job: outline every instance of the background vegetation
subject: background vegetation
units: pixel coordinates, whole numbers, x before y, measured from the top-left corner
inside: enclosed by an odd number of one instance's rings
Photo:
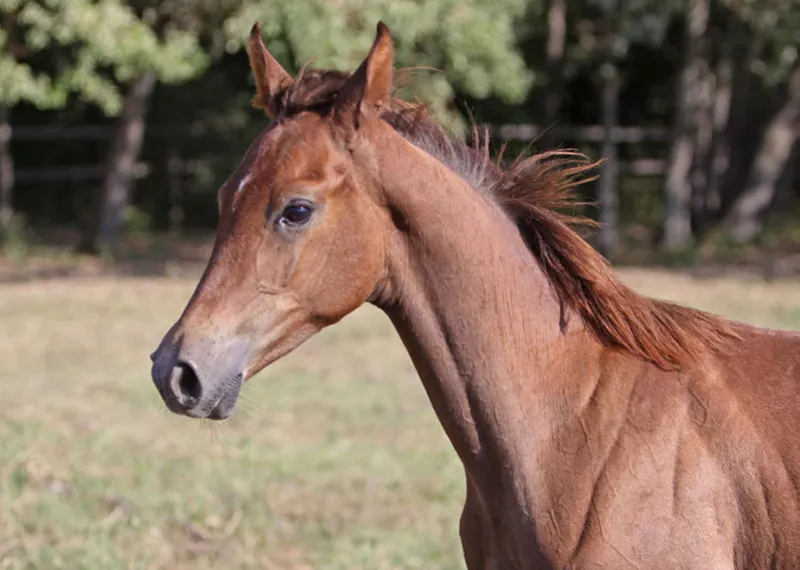
[[[601,181],[587,191],[601,206],[595,211],[607,227],[596,242],[609,256],[656,248],[680,252],[697,243],[749,243],[790,216],[796,204],[800,122],[800,5],[797,0],[473,0],[311,0],[288,2],[281,0],[0,0],[0,225],[6,242],[23,234],[45,240],[54,227],[72,229],[56,241],[92,253],[104,251],[128,230],[210,229],[216,221],[212,194],[235,166],[250,140],[267,121],[247,105],[253,89],[242,44],[253,21],[261,20],[269,48],[291,72],[308,62],[315,66],[350,70],[364,57],[379,17],[390,25],[397,43],[397,66],[406,69],[403,94],[428,101],[441,119],[458,129],[470,114],[477,122],[493,125],[497,144],[510,141],[512,153],[534,142],[533,150],[576,145],[595,157],[608,157]]]

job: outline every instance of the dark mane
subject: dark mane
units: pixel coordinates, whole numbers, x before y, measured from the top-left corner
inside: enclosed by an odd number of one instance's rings
[[[491,160],[488,135],[481,137],[474,131],[474,147],[447,133],[435,120],[425,106],[394,99],[380,116],[406,139],[427,152],[501,206],[516,223],[531,252],[539,262],[562,306],[562,314],[577,313],[595,337],[605,345],[625,350],[650,362],[663,369],[674,369],[708,351],[720,349],[725,339],[736,336],[733,326],[725,320],[704,312],[648,298],[638,294],[615,278],[608,262],[570,226],[594,225],[593,220],[565,213],[573,204],[572,188],[594,179],[593,173],[600,164],[575,151],[551,151],[520,158],[506,169]],[[328,113],[348,75],[333,71],[301,71],[294,83],[281,93],[278,120],[309,110],[324,114]]]

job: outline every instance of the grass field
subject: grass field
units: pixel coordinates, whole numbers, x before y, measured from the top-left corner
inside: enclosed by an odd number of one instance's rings
[[[402,347],[386,319],[375,309],[363,308],[248,383],[238,413],[226,423],[196,422],[167,413],[150,381],[148,355],[185,304],[195,279],[92,277],[0,285],[0,569],[169,569],[322,568],[329,569],[462,568],[457,526],[463,494],[463,476]],[[663,271],[625,270],[620,275],[637,289],[761,325],[800,329],[800,283],[788,280],[768,282],[722,277],[699,280]]]

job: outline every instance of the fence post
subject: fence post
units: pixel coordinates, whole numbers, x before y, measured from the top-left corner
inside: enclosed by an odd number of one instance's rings
[[[618,244],[618,194],[619,172],[618,149],[618,110],[620,79],[617,67],[609,56],[609,60],[604,64],[601,70],[603,82],[601,109],[604,131],[601,154],[606,159],[600,174],[598,186],[600,209],[600,221],[602,225],[599,238],[599,246],[602,253],[607,257],[613,256]]]
[[[7,230],[12,219],[13,213],[14,164],[10,149],[10,144],[12,129],[9,117],[10,113],[8,107],[0,104],[0,240]]]
[[[176,235],[180,235],[182,231],[184,218],[183,204],[184,166],[177,149],[173,147],[169,152],[169,157],[167,162],[168,182],[168,201],[169,205],[168,218],[168,229],[171,234]]]

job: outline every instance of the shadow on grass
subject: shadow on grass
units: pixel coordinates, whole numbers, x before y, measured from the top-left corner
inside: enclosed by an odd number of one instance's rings
[[[10,251],[0,248],[0,283],[15,283],[39,280],[106,276],[163,277],[199,276],[209,258],[213,243],[213,233],[198,233],[179,236],[163,234],[144,233],[129,235],[119,245],[96,256],[77,254],[72,245],[76,241],[69,231],[51,231],[44,237],[38,236],[36,241]]]
[[[15,283],[39,280],[105,276],[128,277],[199,277],[210,255],[214,237],[212,232],[200,232],[177,235],[149,233],[128,234],[119,245],[96,256],[76,254],[72,245],[78,240],[73,231],[56,229],[36,233],[36,240],[12,250],[0,248],[0,283]],[[615,268],[659,269],[696,278],[743,277],[769,280],[800,278],[800,244],[796,239],[787,240],[763,239],[751,244],[734,244],[717,240],[671,252],[665,252],[639,243],[624,247],[612,260]]]

